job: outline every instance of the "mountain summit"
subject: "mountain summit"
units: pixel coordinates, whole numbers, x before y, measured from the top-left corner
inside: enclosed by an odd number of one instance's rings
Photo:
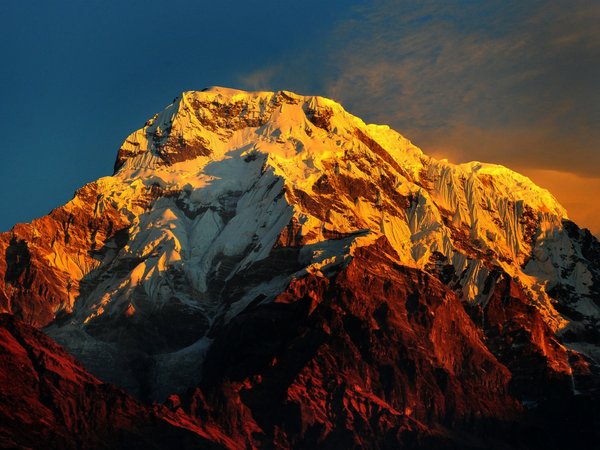
[[[556,405],[595,397],[600,376],[600,245],[588,231],[577,228],[554,197],[525,177],[502,166],[477,162],[457,165],[430,157],[388,126],[367,125],[330,99],[287,92],[248,92],[217,87],[184,93],[127,138],[118,152],[114,174],[83,186],[69,203],[28,224],[20,224],[0,236],[0,309],[44,330],[102,380],[117,384],[141,399],[163,401],[172,394],[182,394],[186,415],[216,424],[243,446],[298,447],[350,445],[377,446],[425,442],[423,437],[487,446],[481,434],[485,423],[509,423],[532,409],[546,415]],[[447,426],[467,434],[447,437]]]

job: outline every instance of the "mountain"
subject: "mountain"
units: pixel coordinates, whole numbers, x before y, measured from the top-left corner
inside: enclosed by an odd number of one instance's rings
[[[293,448],[335,447],[532,448],[597,440],[600,415],[594,412],[600,378],[600,244],[588,231],[578,228],[550,193],[505,167],[477,162],[457,165],[430,157],[388,126],[368,125],[331,100],[286,92],[246,92],[216,87],[200,92],[186,92],[126,139],[118,152],[114,174],[81,187],[70,202],[41,218],[0,235],[0,309],[44,331],[77,358],[96,377],[118,385],[144,402],[163,401],[178,393],[182,411],[198,426],[208,424],[233,438],[234,446]]]
[[[0,354],[2,358],[0,369],[0,448],[49,448],[72,449],[87,448],[116,449],[159,449],[168,447],[192,449],[199,448],[227,448],[213,442],[226,439],[202,429],[164,407],[148,407],[135,400],[115,387],[105,384],[87,373],[83,367],[47,336],[8,314],[0,314]]]

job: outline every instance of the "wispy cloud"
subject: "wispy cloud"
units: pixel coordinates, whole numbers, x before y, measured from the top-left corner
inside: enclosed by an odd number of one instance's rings
[[[564,169],[596,177],[600,168],[600,54],[600,32],[595,24],[600,23],[600,6],[591,6],[581,2],[447,2],[442,9],[433,2],[418,2],[418,7],[399,1],[385,1],[365,9],[360,27],[342,25],[334,34],[338,42],[347,42],[338,50],[341,56],[336,79],[326,84],[326,89],[345,101],[351,108],[373,120],[390,122],[419,143],[447,148],[457,159],[491,159],[519,165]]]
[[[449,1],[444,3],[428,1],[379,0],[355,10],[353,15],[341,21],[321,47],[302,55],[291,55],[267,68],[246,77],[245,84],[254,87],[284,86],[304,91],[318,91],[341,101],[351,111],[371,121],[389,123],[422,146],[448,150],[451,158],[490,160],[521,166],[567,170],[589,176],[597,176],[600,166],[600,54],[600,4],[580,0],[568,1]]]
[[[524,170],[543,170],[589,178],[600,177],[600,26],[600,4],[583,0],[530,0],[446,1],[373,0],[345,15],[321,45],[301,55],[288,55],[263,71],[248,75],[246,83],[259,85],[262,89],[283,87],[303,92],[317,92],[341,101],[349,111],[371,122],[388,123],[427,151],[456,161],[477,160],[496,162]]]
[[[256,91],[272,89],[273,82],[278,73],[284,70],[284,67],[279,64],[264,67],[249,73],[243,74],[238,79],[241,87],[248,90],[256,90]]]

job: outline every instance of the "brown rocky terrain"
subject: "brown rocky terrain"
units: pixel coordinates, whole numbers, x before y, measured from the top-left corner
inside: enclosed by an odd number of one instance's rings
[[[0,448],[75,449],[86,448],[109,449],[154,449],[177,448],[185,449],[212,448],[226,448],[227,439],[215,430],[206,430],[196,425],[188,418],[171,412],[164,406],[143,405],[116,387],[104,383],[92,376],[71,356],[41,332],[21,322],[12,315],[1,314],[0,322]]]

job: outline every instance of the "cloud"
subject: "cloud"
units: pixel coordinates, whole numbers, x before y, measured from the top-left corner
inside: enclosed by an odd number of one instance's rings
[[[500,161],[509,165],[565,170],[587,176],[597,176],[600,165],[600,43],[600,5],[580,0],[568,1],[450,1],[446,2],[389,0],[372,2],[357,9],[338,23],[322,46],[300,55],[289,55],[267,68],[247,76],[246,84],[268,88],[274,86],[319,93],[339,100],[352,112],[372,122],[388,123],[422,146],[450,150],[450,158]]]
[[[278,65],[267,66],[251,72],[243,74],[237,78],[241,88],[248,90],[256,90],[256,91],[273,89],[272,88],[274,78],[284,69],[281,65],[277,64]]]
[[[442,8],[432,2],[418,2],[418,6],[400,1],[386,1],[364,9],[360,20],[342,25],[334,32],[335,40],[340,43],[337,75],[325,84],[325,90],[342,99],[349,108],[373,121],[390,123],[414,140],[438,147],[453,147],[453,154],[460,159],[490,159],[511,164],[567,170],[596,177],[600,166],[600,93],[597,81],[600,77],[600,32],[596,25],[600,18],[600,7],[579,2],[448,2]]]
[[[578,192],[588,200],[600,194],[600,184],[592,180],[588,186],[581,180],[600,176],[600,70],[600,4],[583,0],[563,1],[470,0],[439,2],[432,1],[374,0],[344,14],[319,47],[301,54],[289,54],[262,71],[248,75],[248,84],[255,78],[262,89],[283,88],[309,93],[315,92],[338,100],[351,112],[370,122],[389,124],[431,154],[458,162],[473,160],[495,162],[526,171],[547,171],[544,180],[550,180],[548,173],[554,173],[558,179],[585,187]],[[560,183],[550,183],[558,198],[576,198]]]

